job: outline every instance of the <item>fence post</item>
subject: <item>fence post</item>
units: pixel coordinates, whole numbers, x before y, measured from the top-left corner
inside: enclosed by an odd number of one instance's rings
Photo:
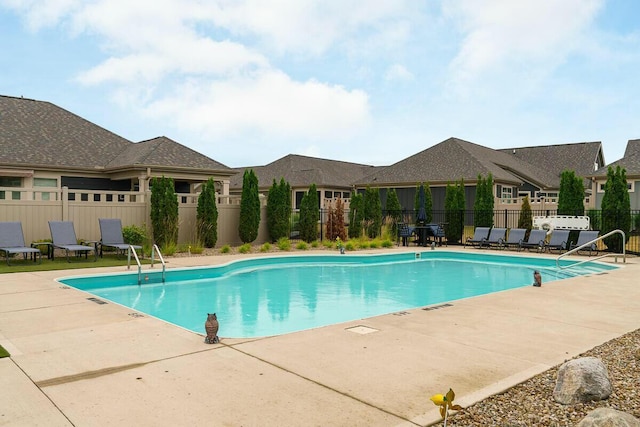
[[[62,187],[62,193],[61,208],[62,206],[61,219],[63,221],[68,221],[69,209],[69,204],[68,197],[69,189],[67,186],[63,186],[65,187]]]

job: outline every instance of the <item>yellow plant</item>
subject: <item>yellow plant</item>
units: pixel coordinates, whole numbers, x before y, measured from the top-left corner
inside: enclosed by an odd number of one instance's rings
[[[453,401],[455,397],[455,394],[451,388],[445,395],[439,394],[434,395],[430,399],[434,404],[440,407],[440,413],[444,421],[444,426],[446,427],[448,412],[450,410],[462,410],[463,408],[459,405],[454,405]]]

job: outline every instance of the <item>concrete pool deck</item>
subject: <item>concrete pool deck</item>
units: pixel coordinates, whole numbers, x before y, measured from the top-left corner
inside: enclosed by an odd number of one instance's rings
[[[87,426],[121,425],[328,426],[403,426],[426,425],[441,419],[429,396],[454,388],[457,403],[466,406],[510,387],[594,347],[640,327],[640,259],[631,256],[620,270],[543,284],[542,288],[527,287],[452,302],[449,306],[425,310],[420,308],[279,336],[256,339],[226,339],[221,325],[222,344],[204,345],[202,336],[115,304],[99,304],[87,299],[90,295],[54,281],[63,276],[125,271],[124,267],[6,274],[0,276],[0,343],[12,356],[0,360],[0,425]],[[244,256],[226,256],[169,258],[169,267],[221,264]],[[413,248],[397,248],[393,251],[417,251]]]

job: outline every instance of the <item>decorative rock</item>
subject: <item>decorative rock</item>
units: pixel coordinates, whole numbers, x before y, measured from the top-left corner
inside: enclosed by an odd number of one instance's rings
[[[630,414],[610,408],[598,408],[586,414],[588,415],[579,423],[577,427],[640,427],[640,420],[639,420]]]
[[[554,399],[558,402],[566,405],[606,399],[612,394],[612,388],[607,369],[600,359],[593,357],[584,357],[577,359],[571,360],[562,365],[558,371],[558,376],[553,394]]]

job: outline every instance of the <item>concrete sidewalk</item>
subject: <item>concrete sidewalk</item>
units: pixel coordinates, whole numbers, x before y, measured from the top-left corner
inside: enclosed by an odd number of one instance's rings
[[[543,284],[542,288],[527,287],[453,302],[451,306],[430,310],[416,309],[280,336],[257,339],[223,339],[219,345],[205,345],[201,336],[115,304],[95,304],[85,293],[60,285],[54,278],[71,275],[124,270],[120,268],[7,274],[0,276],[0,342],[11,354],[11,358],[0,359],[0,425],[87,426],[121,425],[328,426],[403,426],[424,425],[439,420],[438,411],[428,397],[454,388],[457,403],[466,406],[516,384],[600,344],[640,327],[640,263],[633,257],[617,271]],[[232,256],[170,258],[170,267],[219,264],[230,261]]]

